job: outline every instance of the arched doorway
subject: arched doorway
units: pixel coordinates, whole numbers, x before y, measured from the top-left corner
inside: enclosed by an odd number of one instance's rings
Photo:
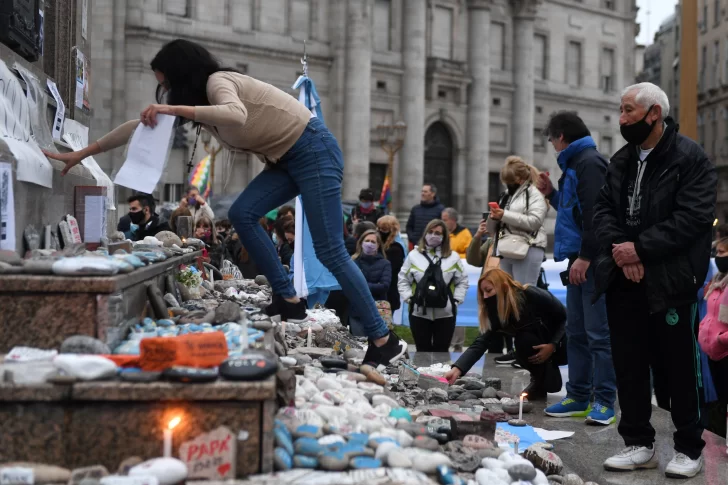
[[[437,188],[439,200],[447,207],[451,206],[454,201],[452,196],[453,166],[453,143],[452,138],[448,129],[444,123],[438,121],[433,124],[427,129],[425,137],[424,178],[425,183],[433,183]]]

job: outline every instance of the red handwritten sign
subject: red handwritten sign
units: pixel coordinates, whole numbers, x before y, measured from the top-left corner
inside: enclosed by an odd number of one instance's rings
[[[236,458],[235,447],[236,443],[232,430],[222,426],[209,433],[203,434],[190,441],[183,443],[179,448],[180,459],[188,466],[188,479],[199,478],[214,480],[220,480],[235,477],[235,468]]]

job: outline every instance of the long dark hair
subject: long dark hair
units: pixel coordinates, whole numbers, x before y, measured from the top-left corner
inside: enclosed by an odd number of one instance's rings
[[[220,71],[237,72],[231,68],[222,67],[220,63],[209,51],[199,44],[183,39],[176,39],[164,45],[150,63],[151,68],[164,74],[165,80],[164,86],[168,91],[166,105],[205,106],[210,104],[207,95],[207,82],[210,75]],[[158,87],[156,93],[157,102],[161,102],[162,88]]]

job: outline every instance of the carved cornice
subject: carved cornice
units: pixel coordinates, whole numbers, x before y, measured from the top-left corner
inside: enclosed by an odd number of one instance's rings
[[[513,13],[514,17],[519,18],[527,18],[534,19],[538,12],[539,7],[543,2],[543,0],[510,0],[509,2],[512,8]]]

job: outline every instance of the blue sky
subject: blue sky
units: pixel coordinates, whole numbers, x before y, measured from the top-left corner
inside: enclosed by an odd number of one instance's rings
[[[648,45],[652,43],[654,35],[662,21],[674,12],[675,0],[637,0],[638,12],[637,21],[641,26],[640,34],[637,38],[637,42],[641,44]],[[646,13],[649,11],[649,15]]]

